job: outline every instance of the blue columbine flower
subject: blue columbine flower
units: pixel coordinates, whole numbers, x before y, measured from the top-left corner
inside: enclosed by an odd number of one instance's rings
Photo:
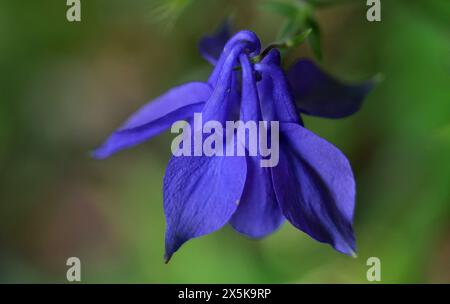
[[[336,250],[346,254],[353,254],[355,250],[352,222],[355,199],[355,184],[351,168],[347,159],[336,147],[304,128],[298,110],[311,114],[332,117],[341,117],[353,113],[359,106],[362,92],[351,88],[342,89],[342,85],[310,65],[301,62],[294,66],[295,71],[302,70],[315,76],[308,79],[308,74],[289,80],[280,66],[280,55],[277,49],[271,50],[259,63],[253,64],[250,60],[260,53],[260,41],[254,33],[249,31],[240,31],[226,42],[219,57],[210,52],[208,60],[216,66],[207,82],[193,82],[174,88],[146,105],[136,113],[120,128],[114,132],[94,154],[95,158],[105,158],[118,151],[146,141],[169,127],[178,120],[191,120],[195,112],[201,112],[204,121],[215,120],[224,123],[228,120],[259,121],[280,121],[280,149],[279,164],[271,168],[259,167],[259,156],[253,157],[225,156],[221,157],[193,156],[172,157],[167,167],[163,185],[166,226],[166,262],[180,246],[190,239],[214,232],[228,223],[239,232],[253,238],[264,237],[274,231],[286,220],[318,241],[331,244]],[[329,108],[334,97],[325,92],[331,83],[339,105],[333,105],[333,115]],[[296,103],[293,94],[296,85],[301,87]],[[207,48],[214,50],[210,43]],[[297,75],[292,71],[287,75]]]

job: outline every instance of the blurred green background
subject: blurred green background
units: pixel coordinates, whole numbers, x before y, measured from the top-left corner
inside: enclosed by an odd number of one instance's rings
[[[318,9],[317,18],[322,30],[323,67],[343,80],[358,81],[382,72],[384,80],[369,97],[359,113],[345,120],[305,119],[308,128],[340,147],[351,161],[357,180],[357,208],[355,218],[358,258],[354,259],[340,254],[286,224],[278,232],[260,241],[249,240],[227,227],[216,233],[188,242],[167,266],[163,262],[165,220],[162,207],[162,180],[170,152],[171,135],[166,133],[151,141],[103,161],[92,160],[87,153],[98,145],[138,107],[173,86],[189,80],[205,80],[211,68],[198,54],[197,43],[201,36],[212,32],[230,13],[235,16],[236,29],[253,29],[266,45],[274,40],[283,22],[283,17],[261,8],[261,1],[199,0],[178,0],[156,1],[82,0],[82,23],[69,23],[66,19],[66,0],[24,1],[1,0],[0,9],[0,282],[66,282],[66,259],[74,255],[82,260],[82,282],[232,283],[296,283],[311,282],[366,283],[366,259],[373,256],[381,258],[382,283],[450,282],[450,0],[382,0],[382,22],[369,23],[366,19],[366,1],[347,1]],[[301,56],[313,57],[309,47],[304,45],[286,59],[286,65]]]

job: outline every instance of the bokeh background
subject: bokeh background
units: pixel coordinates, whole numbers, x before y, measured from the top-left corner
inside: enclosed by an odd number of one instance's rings
[[[66,19],[66,0],[23,1],[1,0],[0,4],[0,282],[66,282],[66,258],[73,256],[80,257],[82,265],[82,282],[217,283],[298,283],[311,282],[366,283],[366,259],[373,256],[381,258],[383,283],[450,283],[450,2],[446,0],[382,0],[382,22],[369,23],[366,19],[366,1],[343,1],[318,9],[316,13],[322,32],[323,67],[332,74],[348,81],[364,80],[380,72],[385,79],[369,97],[358,114],[342,120],[304,118],[308,127],[343,150],[352,163],[357,181],[357,208],[355,218],[358,258],[354,259],[337,253],[328,246],[316,242],[287,224],[274,234],[262,240],[250,240],[227,227],[214,234],[188,242],[167,265],[162,262],[165,224],[162,205],[162,180],[170,152],[171,135],[166,133],[151,141],[103,161],[92,160],[88,153],[140,106],[173,86],[189,80],[204,80],[212,68],[199,56],[197,44],[201,36],[211,32],[230,14],[234,15],[235,29],[253,29],[266,45],[274,40],[284,17],[261,7],[259,0],[157,0],[82,0],[82,23],[69,23]],[[286,65],[299,56],[313,57],[310,47],[303,45],[286,59]]]

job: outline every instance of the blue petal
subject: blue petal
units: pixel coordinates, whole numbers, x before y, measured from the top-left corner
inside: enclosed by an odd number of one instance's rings
[[[164,181],[164,208],[167,224],[165,261],[169,260],[175,251],[179,249],[181,245],[190,239],[211,233],[221,228],[228,222],[235,211],[244,186],[246,174],[246,163],[244,157],[204,157],[173,157],[168,165]]]
[[[259,158],[253,157],[247,157],[247,176],[244,191],[240,200],[238,208],[231,219],[230,223],[234,229],[241,233],[253,238],[260,238],[272,233],[284,222],[284,217],[277,202],[271,179],[271,173],[269,168],[261,168]]]
[[[261,63],[266,64],[271,64],[278,65],[278,67],[281,63],[281,55],[278,49],[271,49],[261,61]]]
[[[199,49],[201,54],[203,58],[213,65],[215,65],[221,54],[227,41],[231,38],[232,28],[231,20],[227,19],[214,34],[210,36],[206,36],[200,40],[199,45]]]
[[[167,222],[166,237],[166,251],[165,258],[167,262],[176,250],[184,243],[190,239],[214,232],[224,226],[230,219],[236,209],[243,191],[246,175],[246,157],[230,157],[182,156],[180,157],[173,157],[169,163],[164,180],[164,208]],[[217,84],[202,111],[203,122],[214,120],[221,122],[223,126],[230,116],[230,107],[234,100],[235,94],[230,93],[236,88],[232,88],[234,69],[238,56],[243,52],[247,44],[234,44],[223,59],[217,72]],[[194,130],[194,134],[202,130]],[[197,137],[192,133],[193,138]]]
[[[266,103],[271,101],[272,109],[263,108],[263,113],[269,115],[271,120],[276,120],[282,122],[290,122],[302,124],[301,118],[300,117],[293,102],[293,97],[284,72],[279,65],[271,63],[266,63],[262,62],[255,65],[255,69],[260,72],[261,72],[263,81],[267,78],[266,87],[261,87],[264,95],[267,100]]]
[[[230,113],[234,106],[231,102],[224,102],[224,99],[228,98],[231,96],[236,96],[236,81],[233,82],[233,76],[235,76],[234,68],[237,64],[238,58],[242,53],[250,48],[256,50],[260,47],[259,40],[251,42],[244,39],[257,39],[254,33],[247,31],[241,31],[234,36],[227,44],[218,64],[216,66],[210,78],[209,83],[214,83],[214,91],[205,106],[202,112],[204,121],[213,120],[219,120],[224,126],[226,121],[230,117]],[[233,41],[240,41],[240,43],[229,43]],[[230,87],[233,83],[234,87]]]
[[[352,256],[355,251],[355,241],[352,228],[352,222],[355,204],[355,183],[352,171],[347,159],[336,147],[299,125],[292,123],[282,123],[280,126],[281,136],[280,161],[277,167],[272,168],[272,176],[275,192],[284,216],[296,227],[308,234],[313,238],[321,242],[329,243],[338,251]]]
[[[310,60],[302,59],[293,65],[289,70],[287,75],[291,87],[299,110],[304,113],[310,115],[328,118],[342,118],[353,114],[359,110],[365,97],[369,94],[374,87],[375,81],[371,80],[353,85],[346,85],[322,71],[319,67]]]
[[[284,73],[279,66],[268,64],[259,64],[254,67],[262,72],[263,78],[268,76],[272,79],[273,85],[272,99],[274,103],[276,117],[280,122],[280,157],[278,166],[272,168],[272,180],[277,199],[284,216],[296,227],[307,233],[318,241],[329,243],[338,251],[352,255],[356,247],[352,229],[352,222],[355,198],[355,185],[352,170],[345,156],[335,147],[304,128],[296,112],[294,102],[289,90]]]
[[[110,136],[102,146],[93,152],[93,157],[100,159],[106,158],[115,153],[123,149],[131,147],[143,142],[160,133],[171,126],[176,121],[190,118],[194,112],[200,112],[203,107],[206,100],[208,100],[212,92],[211,88],[207,83],[197,82],[191,82],[172,89],[161,96],[145,105],[129,118],[127,122]]]
[[[260,80],[257,85],[259,96],[262,115],[263,120],[267,121],[271,121],[276,120],[276,114],[274,102],[274,87],[273,82],[271,76],[267,73],[260,73]],[[262,59],[261,64],[270,65],[274,65],[279,66],[281,61],[280,53],[277,49],[273,49]]]
[[[283,216],[277,202],[272,183],[270,169],[260,167],[261,156],[247,156],[247,176],[243,194],[238,208],[234,214],[230,222],[234,229],[241,233],[254,238],[263,237],[271,233],[279,227],[284,220]],[[261,113],[255,79],[253,69],[247,56],[244,53],[240,58],[243,73],[242,75],[243,81],[241,113],[241,118],[243,122],[252,121],[261,121]]]
[[[255,73],[248,57],[246,54],[241,54],[239,57],[242,69],[242,91],[241,114],[241,120],[245,122],[249,121],[253,121],[257,122],[261,120],[261,113],[258,93],[256,83],[255,77]]]

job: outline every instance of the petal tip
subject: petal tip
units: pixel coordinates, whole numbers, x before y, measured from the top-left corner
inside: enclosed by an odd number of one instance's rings
[[[110,152],[109,154],[107,150],[102,147],[101,147],[97,149],[90,152],[89,151],[89,156],[93,158],[94,159],[98,160],[102,160],[107,158],[110,156]]]
[[[164,263],[167,264],[169,263],[172,257],[172,255],[165,254],[164,257]]]
[[[352,239],[348,241],[347,241],[343,244],[335,244],[333,245],[334,249],[344,254],[353,258],[357,258],[358,256],[356,251],[357,251],[354,239],[352,234]]]

